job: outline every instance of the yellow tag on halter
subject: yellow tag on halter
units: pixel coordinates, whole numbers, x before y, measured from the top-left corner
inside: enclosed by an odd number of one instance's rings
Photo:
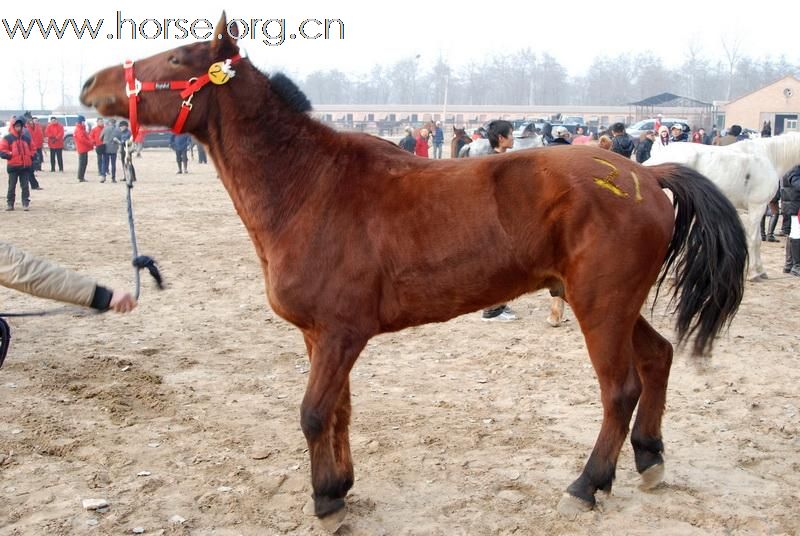
[[[221,61],[213,64],[209,67],[208,72],[209,80],[216,85],[221,85],[227,83],[231,78],[232,71],[229,66],[225,64],[226,63]]]

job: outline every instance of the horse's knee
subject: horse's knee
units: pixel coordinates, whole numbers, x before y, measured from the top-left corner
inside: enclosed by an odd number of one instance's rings
[[[313,407],[309,407],[304,404],[301,408],[301,428],[307,440],[311,442],[316,441],[322,434],[325,428],[325,421],[317,408]]]

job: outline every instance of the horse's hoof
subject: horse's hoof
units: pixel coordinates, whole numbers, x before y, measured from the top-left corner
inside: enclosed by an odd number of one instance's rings
[[[590,511],[593,509],[593,505],[587,501],[583,500],[568,493],[564,493],[561,498],[558,504],[557,509],[560,515],[568,519],[572,520],[576,519],[579,515]]]
[[[765,273],[760,273],[749,277],[747,281],[754,282],[758,282],[762,281],[767,278]]]
[[[547,317],[547,323],[552,327],[558,327],[562,324],[561,323],[560,319],[555,319],[551,317]]]
[[[663,463],[658,463],[648,468],[640,474],[640,481],[638,488],[643,491],[647,491],[651,490],[657,486],[663,481],[665,469]]]
[[[336,532],[343,524],[346,517],[346,508],[341,508],[341,509],[331,514],[319,518],[319,521],[324,530],[325,530],[332,534]]]
[[[768,280],[769,279],[767,273],[765,272],[760,274],[759,273],[759,278],[764,280]]]

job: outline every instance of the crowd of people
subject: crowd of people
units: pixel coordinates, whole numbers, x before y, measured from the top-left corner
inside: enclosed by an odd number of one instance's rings
[[[587,132],[579,125],[572,134],[564,125],[553,125],[545,121],[540,129],[530,122],[516,141],[520,149],[533,146],[526,142],[533,137],[541,137],[541,145],[595,145],[643,163],[650,159],[653,153],[675,143],[692,143],[720,146],[727,146],[749,138],[741,126],[736,124],[725,130],[719,130],[714,124],[708,133],[703,127],[691,129],[684,123],[661,124],[663,116],[659,114],[655,122],[654,129],[642,132],[636,141],[627,133],[625,124],[621,122],[614,123],[608,128],[601,126],[595,132]],[[800,164],[785,174],[777,194],[770,204],[762,220],[762,241],[777,242],[776,236],[786,236],[784,273],[800,277],[800,182]],[[405,136],[398,142],[401,148],[422,158],[441,158],[444,138],[441,123],[437,121],[432,133],[426,127],[416,131],[410,126],[405,128]],[[472,140],[485,139],[489,141],[492,153],[501,153],[515,147],[512,122],[497,120],[473,131]],[[505,320],[515,320],[516,316],[507,305],[502,304],[483,312],[484,319]],[[760,133],[761,137],[770,137],[772,133],[771,123],[765,120]],[[776,232],[779,215],[783,215],[783,223],[780,230]],[[466,129],[453,129],[462,134]],[[454,134],[454,140],[461,134]]]
[[[26,111],[22,117],[12,116],[9,121],[8,131],[0,140],[0,158],[7,160],[8,184],[6,203],[6,212],[15,210],[19,186],[22,211],[30,210],[31,190],[43,190],[35,173],[42,171],[45,147],[49,151],[50,173],[64,173],[64,156],[65,130],[63,124],[55,117],[50,117],[46,127],[42,128],[37,117]],[[89,162],[89,153],[95,151],[98,180],[104,184],[108,178],[112,184],[117,182],[117,163],[123,160],[129,147],[133,154],[140,158],[146,132],[143,128],[132,143],[128,144],[132,135],[127,121],[122,120],[98,118],[94,127],[90,129],[84,116],[79,114],[72,134],[77,156],[77,181],[87,182],[86,175]],[[204,148],[188,134],[172,134],[169,147],[175,152],[179,175],[188,173],[188,155],[197,149],[198,163],[203,164],[208,162]]]

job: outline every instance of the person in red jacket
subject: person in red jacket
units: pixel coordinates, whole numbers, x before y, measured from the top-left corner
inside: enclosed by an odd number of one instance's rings
[[[86,130],[85,121],[85,116],[79,115],[73,134],[74,139],[78,156],[78,182],[86,182],[85,175],[88,162],[88,152],[95,146]]]
[[[49,122],[44,132],[50,154],[51,172],[55,172],[56,159],[58,163],[59,172],[63,172],[63,161],[64,131],[64,127],[55,117],[51,117]]]
[[[420,130],[419,135],[416,140],[415,153],[416,155],[421,157],[428,158],[429,156],[428,150],[429,146],[429,133],[427,129],[424,128]]]
[[[33,117],[30,112],[26,112],[24,116],[27,122],[26,127],[31,139],[31,148],[33,152],[33,164],[29,176],[30,189],[35,190],[42,190],[35,175],[35,171],[41,171],[41,166],[43,158],[43,131],[38,121],[38,118]]]
[[[7,160],[7,169],[9,177],[7,196],[7,211],[14,211],[16,187],[18,181],[22,191],[22,200],[23,210],[28,211],[30,202],[28,178],[32,166],[33,154],[30,142],[30,136],[24,130],[24,120],[16,119],[12,126],[12,133],[5,135],[0,142],[0,158]]]
[[[97,159],[98,174],[104,179],[106,174],[105,167],[105,146],[102,140],[102,133],[105,127],[103,118],[98,118],[96,126],[90,130],[90,137],[95,148]]]

